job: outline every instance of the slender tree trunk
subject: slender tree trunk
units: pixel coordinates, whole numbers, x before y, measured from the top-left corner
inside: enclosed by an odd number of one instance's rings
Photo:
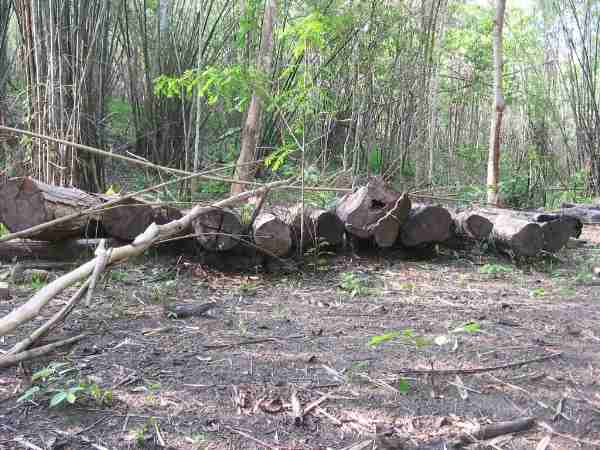
[[[247,181],[252,177],[256,169],[249,164],[254,160],[256,148],[260,134],[261,102],[259,95],[256,91],[252,96],[241,138],[241,143],[240,154],[238,160],[238,164],[235,171],[235,179]],[[266,76],[268,76],[271,68],[273,52],[273,25],[276,8],[275,0],[266,0],[265,7],[262,30],[262,34],[259,55],[259,69]],[[231,189],[231,194],[234,195],[243,191],[245,186],[239,184],[232,184]]]
[[[499,179],[499,169],[501,130],[502,121],[505,104],[502,86],[502,67],[503,63],[502,50],[503,50],[502,37],[506,0],[496,0],[496,14],[494,26],[493,44],[494,62],[494,110],[491,127],[489,150],[487,178],[487,202],[496,205],[499,203],[498,187]]]

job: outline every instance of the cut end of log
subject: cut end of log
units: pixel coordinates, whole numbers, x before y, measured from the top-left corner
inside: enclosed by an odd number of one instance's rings
[[[485,217],[470,211],[464,211],[457,214],[454,218],[455,232],[460,235],[464,235],[473,239],[480,241],[487,239],[493,231],[493,225],[491,221]]]
[[[452,219],[450,214],[446,209],[436,206],[416,206],[411,212],[405,224],[402,228],[400,234],[400,241],[403,246],[408,247],[413,247],[428,243],[441,242],[448,240],[451,236],[451,229]]]
[[[292,247],[292,234],[289,225],[274,215],[269,213],[265,213],[258,216],[253,225],[253,231],[254,241],[258,248],[264,250],[268,253],[279,257],[287,255],[290,251]]]
[[[299,203],[290,209],[286,222],[291,226],[294,245],[299,247],[302,233],[302,248],[309,248],[324,243],[333,246],[338,246],[343,242],[344,232],[344,224],[334,212],[321,209],[306,207],[304,209],[304,227],[301,231],[302,210],[302,206]]]
[[[494,230],[492,234],[496,237],[497,242],[502,245],[509,248],[514,252],[516,256],[524,256],[528,257],[535,256],[544,248],[544,234],[540,226],[536,223],[530,222],[512,217],[504,216],[500,216],[494,223]]]
[[[231,211],[226,209],[211,207],[202,212],[200,216],[193,221],[193,225],[197,240],[204,249],[211,251],[226,251],[231,249],[239,243],[243,231],[243,227],[237,215]]]

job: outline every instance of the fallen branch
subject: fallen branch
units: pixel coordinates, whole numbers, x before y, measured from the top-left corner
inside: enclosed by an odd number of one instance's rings
[[[422,375],[454,375],[475,374],[489,372],[498,370],[515,368],[530,364],[549,360],[560,357],[563,353],[559,352],[541,357],[518,362],[495,366],[481,368],[465,369],[442,369],[438,370],[432,369],[433,370],[413,369],[404,369],[396,370],[395,373],[405,375],[405,374]]]
[[[75,283],[83,280],[92,274],[99,257],[97,257],[48,284],[41,289],[28,301],[8,314],[0,320],[0,336],[4,336],[22,324],[34,318],[47,303],[58,294]],[[152,224],[130,244],[115,248],[111,252],[109,264],[113,264],[141,254],[151,246],[160,240],[182,233],[191,226],[192,221],[206,211],[206,207],[197,205],[187,214],[181,218],[163,225]],[[245,192],[215,203],[212,207],[222,207],[234,204],[261,193],[265,189],[283,185],[289,181],[284,180],[269,184],[259,189]]]
[[[43,356],[57,348],[76,342],[87,336],[87,334],[81,334],[76,336],[29,350],[24,351],[15,355],[6,355],[0,358],[0,368],[10,367],[26,360],[32,359]]]

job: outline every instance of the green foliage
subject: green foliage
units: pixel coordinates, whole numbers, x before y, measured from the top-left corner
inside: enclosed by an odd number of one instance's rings
[[[154,82],[154,92],[156,96],[169,98],[178,97],[190,98],[196,89],[197,95],[204,97],[210,106],[222,101],[228,111],[236,111],[243,112],[248,105],[254,89],[258,88],[263,79],[256,71],[237,65],[231,65],[224,67],[209,66],[202,71],[192,70],[187,70],[180,76],[160,75]]]
[[[479,270],[480,273],[492,276],[494,278],[499,277],[500,275],[512,273],[515,270],[511,267],[499,264],[489,263],[482,266]]]
[[[369,154],[368,164],[370,172],[374,174],[381,174],[382,172],[383,164],[382,153],[379,148],[374,148]]]
[[[132,115],[132,109],[130,104],[125,99],[118,97],[110,97],[107,101],[107,117],[110,129],[115,135],[123,137],[127,136],[129,132]]]
[[[369,347],[376,347],[386,342],[401,338],[402,342],[413,346],[417,349],[422,349],[435,344],[439,346],[443,346],[449,343],[451,335],[462,334],[474,334],[482,331],[480,326],[477,322],[471,321],[463,324],[449,331],[448,333],[432,337],[425,336],[416,334],[413,329],[406,329],[402,331],[392,331],[379,335],[371,337],[368,343]]]
[[[372,288],[369,286],[368,279],[362,277],[355,273],[351,272],[345,272],[341,274],[339,286],[340,290],[349,294],[351,298],[358,296],[364,296],[368,295],[372,292]]]
[[[0,223],[0,237],[4,236],[10,233],[10,232],[6,226],[2,223]]]
[[[31,277],[30,286],[33,290],[38,290],[42,288],[47,282],[47,278],[37,273],[33,273]]]
[[[203,180],[198,187],[198,191],[203,194],[224,194],[229,192],[229,186],[226,182],[215,180]]]
[[[80,377],[77,369],[70,367],[68,363],[51,363],[50,365],[33,374],[31,378],[33,385],[22,394],[16,402],[32,401],[39,398],[47,400],[51,408],[63,405],[72,405],[78,402],[92,402],[97,406],[104,406],[112,404],[113,399],[111,390],[103,389],[96,383],[89,378],[85,379]]]

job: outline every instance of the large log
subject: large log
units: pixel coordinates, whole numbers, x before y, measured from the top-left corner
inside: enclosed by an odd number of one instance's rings
[[[13,262],[15,258],[19,260],[27,259],[53,261],[70,261],[93,256],[100,239],[72,239],[56,242],[30,240],[28,239],[16,239],[0,243],[0,261],[7,262]],[[121,245],[117,240],[109,240],[106,247],[112,247]]]
[[[101,215],[102,225],[106,232],[113,237],[125,241],[132,241],[135,237],[143,232],[150,224],[155,223],[159,226],[182,217],[182,213],[178,210],[169,206],[161,205],[155,205],[140,198],[127,198],[115,205],[102,211]],[[119,197],[103,195],[100,197],[105,201],[113,200]]]
[[[49,185],[26,177],[10,179],[0,187],[0,220],[12,232],[22,231],[31,227],[93,207],[99,206],[102,202],[98,197],[75,188],[60,187]],[[97,222],[98,216],[83,216],[51,227],[27,237],[40,240],[56,241],[75,237],[96,236],[98,229]]]
[[[252,225],[254,242],[258,248],[278,257],[288,255],[292,247],[292,233],[289,225],[274,215],[269,213],[263,213],[258,216]]]
[[[483,211],[477,213],[489,219],[493,224],[492,238],[499,249],[510,252],[516,256],[536,256],[544,247],[544,233],[539,224],[531,221],[526,218],[518,217],[509,210],[505,212],[491,211]]]
[[[381,242],[386,245],[397,226],[393,223],[394,219],[405,219],[410,209],[410,203],[407,196],[403,201],[399,202],[400,195],[386,187],[383,181],[379,178],[375,178],[365,186],[341,198],[336,208],[336,214],[344,224],[346,231],[354,237],[361,239],[370,239],[378,232]],[[379,221],[389,213],[387,219]]]
[[[486,208],[485,213],[496,216],[501,215],[508,215],[530,222],[534,222],[539,224],[542,230],[544,244],[543,245],[543,250],[553,253],[566,246],[571,237],[578,238],[581,233],[583,225],[581,221],[576,217],[559,213],[553,213],[530,211],[521,211],[496,208]]]
[[[204,249],[211,251],[225,251],[230,250],[236,246],[239,242],[244,230],[239,218],[235,213],[228,209],[211,207],[204,210],[192,223],[197,240]]]
[[[451,236],[452,217],[448,211],[442,207],[426,205],[417,205],[412,209],[406,222],[402,227],[400,231],[400,243],[406,247],[414,247],[429,243],[442,242],[448,240]]]
[[[591,224],[600,223],[600,207],[591,205],[587,206],[582,206],[577,205],[567,208],[560,210],[557,214],[576,218],[582,222]]]
[[[290,208],[287,216],[286,221],[291,227],[293,241],[295,246],[305,249],[309,247],[324,243],[331,246],[337,246],[343,242],[344,230],[344,225],[334,212],[321,209],[305,207],[303,211],[300,203]],[[302,211],[304,216],[304,227],[301,231]],[[302,243],[300,243],[302,233]]]

